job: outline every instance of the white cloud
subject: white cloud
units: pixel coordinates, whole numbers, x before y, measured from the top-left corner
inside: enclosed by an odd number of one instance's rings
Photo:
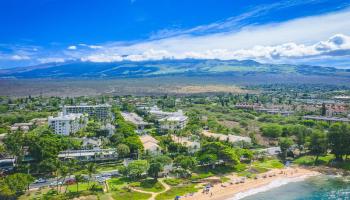
[[[107,54],[109,55],[102,53],[98,54],[95,54],[84,57],[81,58],[81,60],[85,62],[85,61],[96,62],[116,62],[121,61],[123,60],[122,56],[115,54]]]
[[[279,60],[285,58],[297,58],[321,55],[337,50],[349,49],[349,37],[345,35],[350,35],[350,19],[350,9],[318,16],[306,17],[279,23],[244,27],[239,31],[235,31],[209,34],[201,36],[196,36],[185,34],[161,39],[157,39],[131,44],[124,44],[120,42],[106,44],[94,49],[81,59],[84,60],[96,60],[101,61],[131,60],[135,61],[152,59],[177,58],[201,58],[224,59],[241,59],[272,60]],[[335,35],[332,38],[328,39],[331,35]]]
[[[76,50],[77,48],[77,46],[73,45],[70,46],[66,49],[72,50]]]
[[[25,55],[14,55],[9,58],[12,60],[18,60],[16,61],[21,60],[28,60],[31,58],[29,56]]]
[[[38,58],[37,61],[39,61],[41,63],[56,63],[65,62],[65,59],[63,58],[53,57],[50,57],[46,58]]]
[[[89,45],[81,43],[82,44],[78,44],[83,47],[87,47],[91,49],[102,49],[103,47],[99,45]]]
[[[286,61],[286,59],[296,59],[310,57],[330,55],[337,51],[350,50],[350,37],[342,34],[336,34],[327,40],[308,45],[304,44],[290,43],[292,42],[279,45],[264,46],[260,45],[252,47],[254,48],[233,50],[227,49],[213,49],[202,51],[188,51],[173,53],[166,50],[158,50],[152,49],[139,53],[123,56],[117,53],[113,53],[113,50],[108,50],[101,53],[93,54],[82,58],[83,61],[102,62],[112,62],[125,60],[136,61],[152,60],[171,59],[183,59],[187,58],[204,59],[220,59],[225,60],[236,59],[240,60],[247,59],[254,59],[260,61],[267,61],[272,62],[282,60]]]

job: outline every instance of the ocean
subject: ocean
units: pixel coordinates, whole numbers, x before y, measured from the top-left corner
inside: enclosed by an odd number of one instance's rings
[[[230,200],[350,200],[350,177],[341,177],[321,175],[320,176],[308,177],[303,177],[292,179],[282,179],[274,181],[268,185],[260,188],[254,189],[244,192],[240,193],[229,199]]]

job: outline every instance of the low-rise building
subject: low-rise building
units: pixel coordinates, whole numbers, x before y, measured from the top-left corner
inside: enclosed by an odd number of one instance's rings
[[[143,135],[139,137],[141,138],[140,139],[143,145],[145,151],[150,153],[151,154],[159,154],[161,149],[159,145],[157,144],[160,142],[153,137],[149,135]]]
[[[135,113],[125,112],[121,112],[122,117],[127,121],[132,123],[136,125],[138,129],[142,130],[146,127],[145,126],[149,125],[149,123],[145,122],[142,117],[141,117]]]
[[[56,134],[67,135],[71,135],[69,134],[75,133],[82,128],[84,128],[87,124],[87,120],[88,122],[87,116],[84,114],[72,114],[74,113],[64,115],[63,113],[58,113],[60,114],[56,117],[50,116],[48,119],[48,125],[53,129]]]
[[[187,119],[187,117],[183,115],[178,115],[180,116],[171,116],[163,118],[159,120],[160,128],[160,129],[165,130],[179,130],[183,129],[186,125]]]
[[[119,157],[118,156],[116,149],[92,149],[90,150],[71,150],[63,151],[58,154],[58,158],[62,160],[67,159],[76,159],[82,161],[87,161],[106,160],[115,160]]]
[[[350,118],[346,118],[334,117],[318,116],[315,116],[307,115],[302,118],[306,119],[320,121],[325,121],[330,123],[331,122],[350,122]]]
[[[49,119],[45,118],[35,118],[29,121],[37,126],[41,126],[47,124],[47,120]]]
[[[27,123],[16,123],[11,126],[10,129],[13,132],[18,131],[20,130],[24,132],[27,132],[32,128],[33,124],[34,123],[31,122]]]
[[[199,151],[200,149],[200,142],[199,142],[188,137],[179,137],[175,135],[171,135],[172,139],[175,143],[178,143],[188,148],[189,152],[193,153]]]

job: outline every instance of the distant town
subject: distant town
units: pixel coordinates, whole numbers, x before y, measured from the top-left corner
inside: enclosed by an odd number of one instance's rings
[[[3,184],[0,191],[0,196],[5,198],[34,199],[68,198],[90,195],[102,198],[113,194],[115,199],[125,199],[129,197],[133,199],[173,199],[179,196],[184,199],[205,198],[206,192],[218,191],[222,188],[238,185],[250,184],[255,181],[273,179],[277,171],[293,165],[293,170],[300,170],[301,175],[315,173],[311,171],[303,171],[302,166],[324,166],[337,171],[349,169],[350,163],[346,158],[349,153],[350,121],[349,90],[336,90],[325,87],[320,91],[310,91],[306,88],[270,85],[262,87],[254,94],[239,94],[229,93],[177,96],[108,96],[86,97],[44,97],[40,96],[19,98],[2,96],[0,100],[0,151],[0,172],[5,181],[18,180],[21,185],[15,191]]]

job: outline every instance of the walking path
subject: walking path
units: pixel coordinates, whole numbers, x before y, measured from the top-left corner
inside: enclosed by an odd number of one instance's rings
[[[161,178],[163,179],[158,179],[158,180],[162,186],[166,189],[160,192],[151,192],[137,189],[130,187],[130,189],[137,192],[151,194],[152,196],[148,199],[151,200],[155,200],[155,197],[159,194],[163,193],[169,190],[171,187],[163,181],[165,179]]]

